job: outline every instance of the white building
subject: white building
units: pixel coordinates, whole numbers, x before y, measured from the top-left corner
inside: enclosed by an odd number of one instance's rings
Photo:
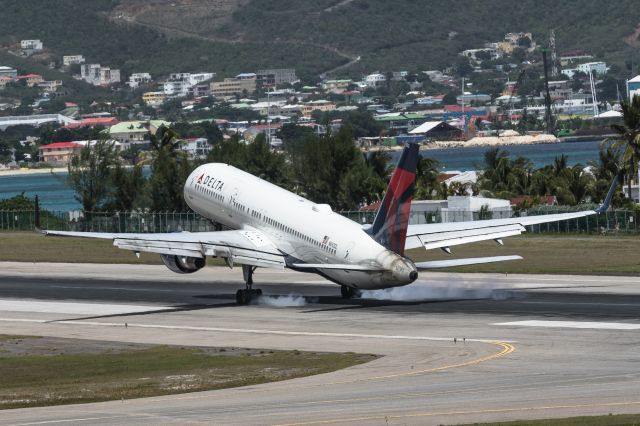
[[[190,157],[195,158],[201,159],[206,158],[211,149],[211,146],[206,138],[190,138],[182,141],[181,140],[180,149],[186,152]]]
[[[129,76],[129,80],[127,84],[133,89],[134,89],[140,86],[140,84],[145,84],[151,82],[151,75],[148,73],[134,73]]]
[[[187,97],[190,88],[211,79],[215,76],[215,73],[174,73],[169,75],[169,79],[162,84],[162,91],[166,96],[181,97]]]
[[[38,40],[21,40],[21,49],[28,50],[43,50],[43,45],[42,41]]]
[[[488,198],[471,196],[450,196],[445,200],[413,200],[411,206],[409,224],[439,223],[467,221],[486,219],[509,218],[512,214],[511,208],[509,200]]]
[[[18,78],[17,77],[17,70],[13,68],[6,66],[0,66],[0,77],[8,77],[12,79]]]
[[[81,78],[87,82],[94,85],[104,86],[120,82],[120,69],[112,69],[108,67],[103,67],[99,64],[83,64],[81,67]]]
[[[372,73],[374,74],[367,75],[364,80],[366,86],[374,88],[382,85],[386,83],[386,78],[383,74],[377,73]]]
[[[581,72],[589,75],[590,70],[593,72],[594,76],[601,76],[606,74],[608,70],[605,62],[589,62],[577,65],[575,68],[565,69],[561,72],[571,78],[578,72]]]
[[[77,64],[81,64],[85,63],[85,59],[83,55],[64,55],[62,61],[63,59],[63,66],[68,66]]]

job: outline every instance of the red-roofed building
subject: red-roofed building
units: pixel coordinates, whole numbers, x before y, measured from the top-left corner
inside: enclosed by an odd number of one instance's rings
[[[44,81],[43,77],[41,75],[35,74],[29,74],[25,75],[20,75],[16,78],[20,81],[26,81],[27,86],[32,87],[33,87]]]
[[[83,145],[73,142],[55,142],[50,144],[39,147],[39,156],[41,161],[47,163],[68,164],[72,157],[78,155],[83,147]]]
[[[67,128],[71,128],[94,127],[98,126],[109,127],[119,123],[118,119],[115,117],[94,117],[90,118],[86,118],[82,119],[75,123],[70,123],[65,126]]]

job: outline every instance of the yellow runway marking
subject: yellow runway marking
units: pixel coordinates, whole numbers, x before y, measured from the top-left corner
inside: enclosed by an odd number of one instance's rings
[[[460,411],[424,412],[418,412],[403,414],[397,414],[356,417],[321,420],[280,424],[274,426],[298,426],[315,425],[359,422],[379,420],[383,421],[388,420],[396,420],[406,418],[429,417],[440,416],[469,415],[522,412],[541,411],[557,409],[569,409],[590,408],[595,407],[602,408],[606,408],[626,406],[640,406],[640,401],[625,401],[621,402],[617,402],[597,404],[587,404],[538,406],[530,407],[506,408]]]
[[[501,351],[487,356],[460,363],[425,369],[379,376],[345,381],[331,382],[324,384],[327,385],[344,384],[365,381],[381,380],[394,378],[411,376],[425,374],[452,369],[465,367],[478,364],[509,355],[516,350],[514,345],[504,342],[491,342],[491,343],[502,347]]]

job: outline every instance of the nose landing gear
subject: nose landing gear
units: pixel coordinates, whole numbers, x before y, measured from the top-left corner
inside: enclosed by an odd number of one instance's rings
[[[245,289],[239,289],[236,293],[236,301],[238,305],[244,305],[249,304],[254,297],[258,297],[262,295],[262,289],[252,289],[253,281],[252,277],[256,267],[249,265],[242,265],[243,272],[243,276],[245,281],[246,287]]]

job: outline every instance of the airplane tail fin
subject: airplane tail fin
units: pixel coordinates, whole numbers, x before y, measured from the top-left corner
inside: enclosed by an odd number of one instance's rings
[[[418,144],[407,144],[403,150],[401,157],[391,179],[388,187],[375,218],[373,225],[369,230],[370,235],[379,243],[385,247],[403,256],[411,203],[414,192],[419,148]]]

